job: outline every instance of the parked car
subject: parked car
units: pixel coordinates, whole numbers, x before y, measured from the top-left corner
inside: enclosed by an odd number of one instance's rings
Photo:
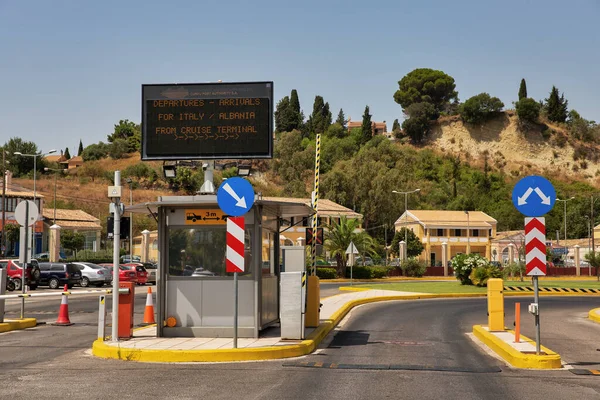
[[[137,284],[140,285],[145,285],[148,281],[148,274],[144,266],[144,264],[140,263],[125,263],[127,264],[122,264],[122,266],[131,270],[135,270],[135,271],[137,275]]]
[[[197,277],[200,276],[217,276],[217,274],[211,271],[205,269],[201,267],[195,269],[191,276]]]
[[[136,255],[124,255],[120,257],[120,262],[123,264],[127,263],[131,263],[135,262],[137,263],[141,262],[141,257]]]
[[[143,263],[144,266],[148,274],[147,279],[148,283],[152,284],[156,284],[157,282],[158,264],[148,263]]]
[[[365,257],[364,260],[364,265],[362,257],[358,256],[357,258],[356,256],[355,265],[358,266],[373,266],[374,264],[371,258],[369,257]]]
[[[119,266],[119,282],[133,282],[137,283],[137,272],[133,271],[126,267]],[[100,265],[108,270],[111,277],[113,276],[113,264],[107,263],[103,263],[98,265]]]
[[[112,280],[112,276],[107,269],[103,267],[96,264],[85,262],[73,262],[80,270],[82,275],[81,280],[81,287],[87,287],[91,284],[97,287],[101,287],[105,284],[109,284]]]
[[[48,262],[49,260],[49,254],[48,252],[44,252],[42,253],[34,254],[33,259],[35,259],[39,262]],[[60,253],[59,251],[59,261],[66,261],[67,259],[66,255],[61,251]]]
[[[41,274],[40,277],[40,285],[46,285],[53,289],[57,289],[66,284],[69,289],[81,283],[81,272],[75,264],[71,263],[65,263],[61,262],[57,263],[40,263],[39,266]]]
[[[7,268],[7,278],[12,281],[11,287],[14,286],[14,290],[21,290],[23,271],[21,264],[17,260],[4,259],[0,261],[0,268]],[[40,278],[40,270],[38,262],[36,260],[32,260],[32,262],[27,264],[25,276],[25,282],[29,287],[30,289],[35,290],[39,284]]]

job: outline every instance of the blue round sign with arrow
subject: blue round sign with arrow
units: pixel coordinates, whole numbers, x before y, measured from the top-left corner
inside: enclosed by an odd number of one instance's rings
[[[243,215],[249,211],[253,205],[255,194],[252,185],[245,178],[233,177],[222,182],[217,192],[217,202],[222,211],[226,214],[234,217]]]
[[[528,176],[518,181],[513,190],[512,195],[512,201],[517,210],[526,216],[531,217],[540,217],[552,210],[556,200],[556,192],[551,182],[542,176]]]

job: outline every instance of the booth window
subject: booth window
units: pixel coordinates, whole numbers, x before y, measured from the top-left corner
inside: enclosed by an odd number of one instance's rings
[[[262,275],[275,275],[275,255],[274,257],[275,245],[274,241],[275,239],[275,233],[269,230],[263,229],[262,232]]]
[[[226,225],[218,226],[197,226],[193,228],[183,227],[169,227],[169,249],[168,254],[169,276],[198,277],[220,277],[232,275],[226,273]],[[250,232],[253,226],[246,226],[245,239],[245,272],[239,275],[250,275],[252,271],[251,237]]]

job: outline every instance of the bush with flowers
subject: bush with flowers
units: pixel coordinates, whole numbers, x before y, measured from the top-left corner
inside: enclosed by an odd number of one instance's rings
[[[472,285],[473,283],[470,277],[472,271],[478,267],[488,267],[489,263],[487,259],[483,257],[476,254],[462,254],[454,257],[451,262],[451,265],[454,271],[454,274],[459,281],[460,281],[462,285]]]

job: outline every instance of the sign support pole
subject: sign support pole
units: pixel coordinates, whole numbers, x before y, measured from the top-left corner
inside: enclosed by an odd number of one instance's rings
[[[233,347],[234,349],[238,347],[238,273],[234,271],[234,326]]]
[[[539,293],[538,280],[538,276],[533,276],[534,290],[534,302],[538,307],[535,311],[535,316],[536,338],[536,355],[540,355],[540,330],[539,307]]]
[[[25,294],[25,286],[26,282],[25,278],[27,267],[27,265],[30,261],[28,256],[29,250],[29,214],[29,202],[25,202],[25,220],[27,223],[24,227],[25,232],[24,237],[24,251],[22,267],[21,286],[22,294]],[[21,298],[20,314],[20,318],[23,319],[25,310],[25,297]]]
[[[120,224],[121,218],[120,197],[114,197],[114,205],[115,203],[114,212],[113,243],[113,284],[112,307],[112,335],[111,337],[113,342],[118,342],[118,330],[119,290],[119,277],[120,255]],[[114,171],[114,186],[121,187],[121,180],[120,171]]]

